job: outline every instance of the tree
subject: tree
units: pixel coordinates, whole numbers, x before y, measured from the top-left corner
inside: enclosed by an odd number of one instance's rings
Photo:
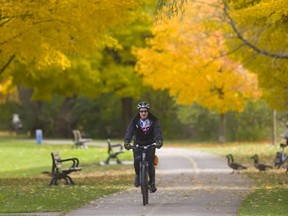
[[[137,70],[142,75],[145,82],[150,84],[156,89],[169,89],[170,94],[177,97],[178,104],[185,104],[189,105],[195,102],[205,107],[222,115],[231,110],[242,112],[248,99],[255,99],[259,97],[260,93],[257,88],[257,79],[255,75],[249,73],[237,62],[230,59],[225,55],[228,50],[224,42],[224,32],[218,27],[223,24],[221,20],[223,13],[220,7],[210,6],[218,1],[200,2],[195,1],[187,4],[185,8],[185,14],[167,18],[163,15],[153,30],[154,37],[147,41],[150,47],[142,49],[138,49],[135,53],[138,57]],[[170,8],[163,7],[164,13]]]
[[[258,75],[259,85],[263,91],[263,97],[269,104],[271,108],[281,111],[286,110],[288,105],[286,99],[288,94],[287,81],[287,75],[286,77],[288,55],[287,50],[288,46],[287,39],[287,14],[288,2],[285,0],[274,1],[266,0],[252,0],[246,1],[230,0],[212,1],[211,5],[218,1],[226,16],[222,18],[230,27],[225,26],[225,42],[228,46],[228,51],[229,57],[241,62],[241,64],[251,72]],[[171,16],[184,11],[183,8],[187,1],[179,0],[172,1],[160,0],[158,6],[159,10],[169,4],[169,9],[167,13]]]
[[[138,15],[136,19],[124,28],[109,31],[114,38],[116,38],[121,46],[121,49],[106,47],[103,53],[103,59],[101,63],[101,76],[100,78],[103,83],[103,90],[106,92],[112,92],[121,98],[122,106],[122,117],[123,127],[126,127],[134,113],[133,110],[134,100],[139,98],[148,88],[144,86],[141,78],[135,71],[136,57],[131,53],[134,47],[144,47],[146,38],[150,37],[153,21],[153,15],[155,0],[150,0],[143,4],[142,10]]]
[[[85,0],[80,2],[75,0],[64,0],[32,1],[28,0],[18,1],[2,0],[0,4],[0,80],[1,84],[0,93],[4,94],[9,84],[27,87],[32,89],[32,99],[37,101],[50,100],[56,95],[64,95],[66,99],[61,106],[68,116],[67,108],[71,109],[76,96],[95,97],[108,91],[119,90],[120,82],[117,78],[126,79],[127,87],[131,89],[131,79],[135,79],[135,75],[131,76],[133,66],[123,67],[116,71],[113,64],[103,70],[101,65],[106,57],[102,54],[104,49],[121,50],[123,46],[112,35],[112,31],[120,32],[144,14],[138,12],[144,1],[128,0],[124,2],[117,0]],[[110,70],[111,74],[102,74]],[[128,91],[121,89],[122,92]]]
[[[137,17],[137,10],[143,1],[128,0],[124,3],[118,0],[88,1],[64,0],[32,1],[28,0],[18,1],[2,0],[0,4],[0,80],[2,87],[9,79],[11,84],[29,86],[34,89],[34,99],[42,98],[43,100],[50,99],[52,94],[56,92],[61,94],[70,96],[77,92],[86,95],[95,91],[97,80],[97,71],[93,73],[88,67],[86,58],[92,53],[94,57],[100,54],[104,47],[118,47],[117,40],[109,35],[109,28],[120,29],[128,23]],[[91,81],[90,86],[94,86],[94,90],[79,85],[87,80]],[[65,76],[68,79],[61,79]],[[0,94],[4,95],[4,90]],[[72,90],[69,94],[69,89]]]
[[[40,101],[53,99],[53,95],[62,95],[68,98],[70,108],[74,99],[81,96],[93,98],[106,93],[113,92],[122,99],[123,107],[123,122],[126,126],[132,115],[132,103],[134,98],[139,98],[143,90],[141,78],[135,73],[134,67],[136,62],[135,56],[130,53],[133,46],[143,46],[146,37],[150,35],[150,30],[152,25],[153,19],[152,11],[154,7],[155,0],[147,1],[142,6],[143,1],[126,1],[124,2],[107,0],[98,2],[89,1],[81,3],[81,9],[76,9],[75,13],[79,11],[79,22],[73,21],[75,28],[83,29],[76,38],[71,32],[70,25],[70,17],[65,18],[66,10],[61,11],[61,20],[57,15],[58,9],[49,15],[55,17],[47,25],[43,35],[39,35],[38,39],[43,40],[42,53],[36,54],[32,53],[31,59],[20,59],[15,55],[13,60],[14,64],[6,74],[12,78],[14,84],[28,87],[33,89],[32,99]],[[52,42],[52,39],[47,41],[46,35],[52,31],[51,35],[54,33],[53,29],[60,21],[59,31]],[[49,5],[46,1],[47,6],[56,7],[61,6],[63,2],[55,1]],[[58,34],[69,40],[67,42],[56,41]],[[31,19],[31,23],[43,21],[37,21],[38,17],[35,14]],[[71,8],[75,7],[77,3],[73,1],[68,3]],[[33,3],[27,2],[29,6],[28,10],[32,9]],[[37,32],[38,25],[33,26]],[[84,18],[82,17],[81,13],[85,13]],[[39,11],[34,11],[37,15]]]
[[[110,37],[107,31],[111,27],[116,28],[120,27],[127,22],[134,19],[138,7],[143,1],[128,0],[124,2],[117,0],[108,0],[96,1],[84,0],[80,2],[75,0],[54,0],[42,1],[38,0],[34,1],[27,0],[19,1],[2,0],[0,4],[0,32],[1,36],[0,45],[0,74],[3,74],[11,62],[17,60],[21,62],[28,63],[33,62],[37,68],[42,68],[48,65],[56,65],[62,68],[66,68],[70,66],[69,57],[66,55],[74,55],[78,56],[96,51],[106,46],[113,46],[117,44],[116,40]]]
[[[260,85],[263,89],[263,98],[269,103],[272,108],[282,111],[287,109],[288,104],[286,99],[288,94],[287,82],[288,56],[288,44],[287,37],[288,31],[287,14],[288,2],[284,0],[274,1],[260,0],[243,2],[231,0],[233,1],[223,1],[226,16],[234,34],[233,36],[230,29],[230,36],[226,41],[230,50],[233,50],[231,57],[240,61],[247,68],[258,75]]]

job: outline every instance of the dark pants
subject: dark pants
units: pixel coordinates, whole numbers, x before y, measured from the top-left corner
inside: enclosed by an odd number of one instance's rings
[[[154,161],[155,149],[148,149],[146,152],[146,160],[148,161],[149,165],[149,183],[155,183],[155,172]],[[141,160],[141,156],[142,152],[139,150],[135,150],[133,151],[134,159],[134,167],[136,175],[140,176],[139,175],[140,171],[140,166],[139,164]]]

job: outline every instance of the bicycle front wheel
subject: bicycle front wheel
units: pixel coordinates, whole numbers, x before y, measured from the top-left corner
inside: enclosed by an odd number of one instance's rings
[[[146,165],[144,164],[141,165],[140,178],[141,190],[143,202],[144,207],[147,203],[148,205],[148,193],[149,195],[148,190],[148,170]]]

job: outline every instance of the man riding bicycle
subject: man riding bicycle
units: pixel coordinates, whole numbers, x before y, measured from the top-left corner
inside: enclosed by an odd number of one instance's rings
[[[124,142],[124,146],[126,150],[130,150],[131,148],[130,142],[134,136],[134,144],[137,144],[141,146],[146,146],[156,142],[158,150],[162,147],[163,141],[162,132],[157,118],[153,114],[149,112],[150,106],[147,102],[141,102],[136,106],[139,112],[130,122],[127,128],[125,135]],[[155,168],[153,163],[155,154],[155,148],[147,150],[147,160],[149,164],[149,181],[150,189],[153,194],[157,189],[155,183]],[[133,149],[135,176],[134,183],[135,187],[139,187],[139,164],[141,160],[141,151],[137,150],[138,149]]]

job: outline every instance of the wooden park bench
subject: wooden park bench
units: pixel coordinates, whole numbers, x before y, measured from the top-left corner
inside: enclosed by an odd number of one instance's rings
[[[91,142],[92,140],[93,139],[86,138],[82,138],[81,132],[78,130],[74,130],[72,131],[74,139],[73,141],[74,143],[73,148],[77,148],[79,147],[83,148],[88,149],[88,146],[86,144],[87,142]]]
[[[119,164],[121,164],[121,162],[119,158],[118,159],[118,155],[125,152],[123,148],[123,145],[121,144],[111,144],[111,140],[109,139],[107,139],[108,149],[108,157],[105,162],[107,164],[109,164],[110,159],[116,159],[116,162]]]
[[[49,186],[56,185],[57,185],[58,180],[65,179],[66,183],[69,185],[73,185],[75,184],[71,177],[67,174],[71,174],[69,173],[79,171],[81,170],[81,167],[79,167],[79,161],[77,158],[73,158],[61,159],[60,156],[59,152],[53,152],[51,153],[52,159],[52,179],[50,182]],[[71,165],[66,168],[67,167],[62,167],[62,163],[65,162],[69,162],[67,161],[71,162]]]

